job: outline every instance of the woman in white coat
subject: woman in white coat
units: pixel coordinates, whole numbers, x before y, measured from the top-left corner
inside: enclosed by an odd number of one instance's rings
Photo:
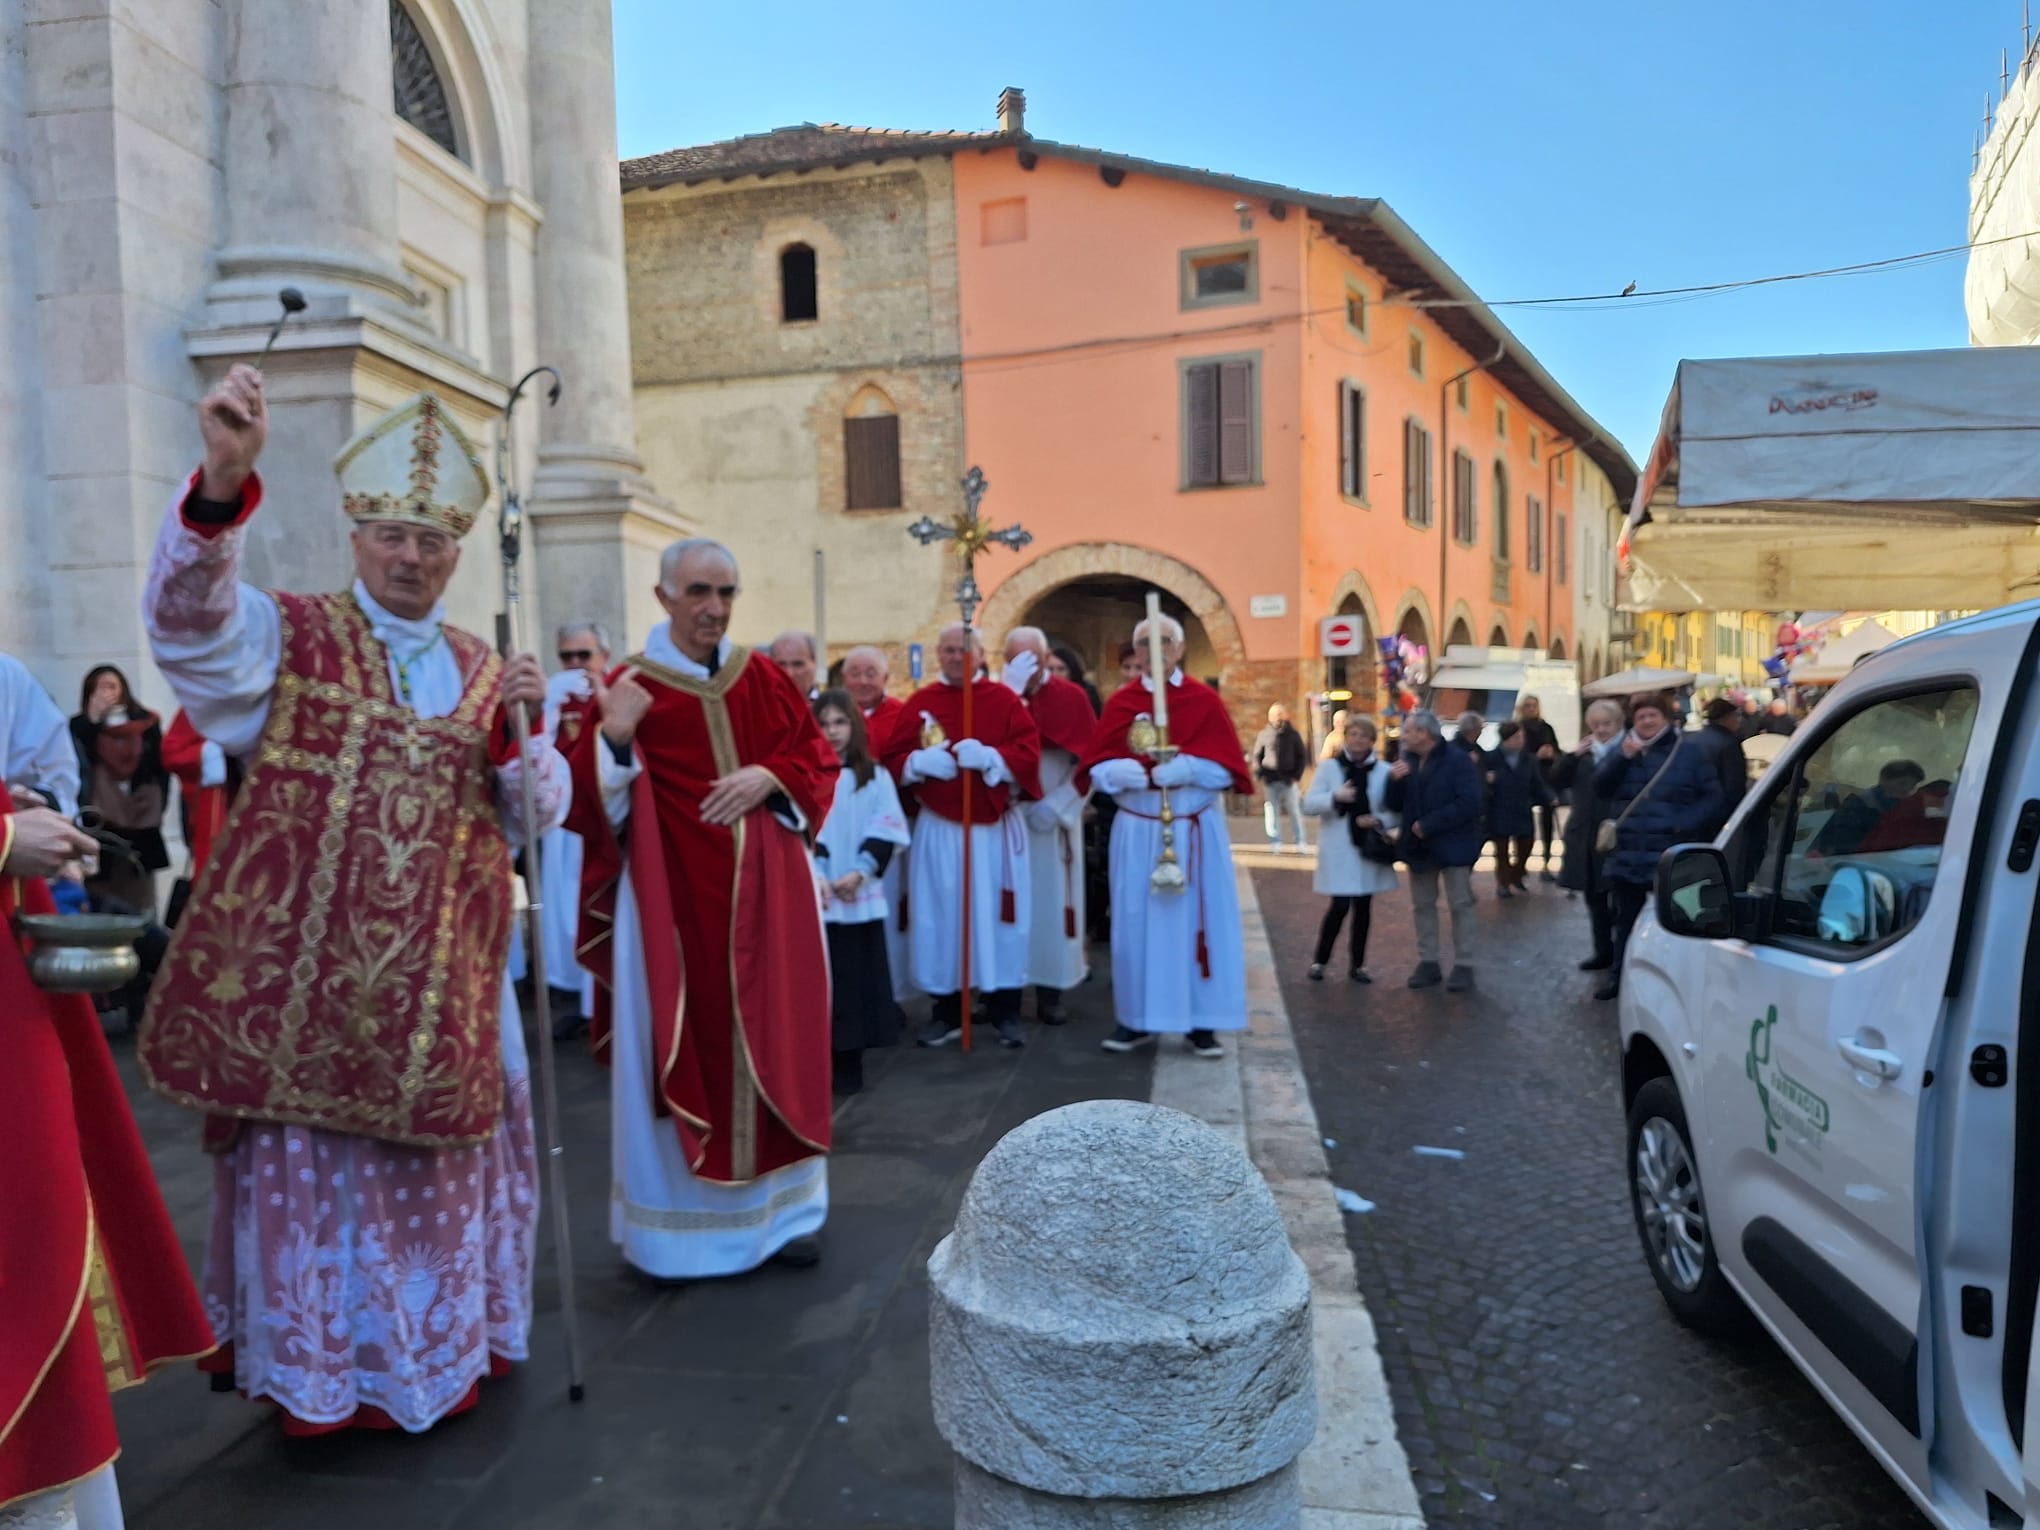
[[[1330,897],[1308,976],[1321,981],[1342,925],[1351,917],[1349,975],[1353,982],[1370,983],[1365,964],[1373,896],[1397,886],[1395,866],[1363,857],[1356,842],[1364,830],[1375,829],[1392,836],[1399,818],[1385,806],[1390,766],[1374,752],[1377,730],[1371,719],[1355,714],[1345,721],[1342,747],[1319,764],[1303,803],[1304,813],[1321,819],[1314,890]]]

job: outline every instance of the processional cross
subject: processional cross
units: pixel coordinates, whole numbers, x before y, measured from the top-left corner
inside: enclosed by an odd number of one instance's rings
[[[966,648],[975,629],[975,617],[984,600],[975,577],[975,557],[993,543],[1016,551],[1031,543],[1033,535],[1017,524],[996,531],[979,517],[979,507],[989,485],[980,468],[973,465],[961,481],[966,507],[947,522],[939,522],[925,514],[906,529],[923,547],[942,541],[952,542],[963,569],[954,592],[966,634]],[[959,1002],[962,1051],[970,1051],[973,1000],[971,978],[972,905],[973,901],[971,811],[974,772],[959,771],[964,829],[963,842]],[[973,659],[967,656],[962,705],[964,736],[973,736],[976,667]],[[923,735],[923,747],[940,747],[946,742],[937,729]]]

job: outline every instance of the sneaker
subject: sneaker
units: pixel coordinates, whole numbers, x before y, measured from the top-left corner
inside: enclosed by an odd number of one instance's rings
[[[1614,965],[1612,956],[1595,955],[1581,961],[1578,965],[1578,970],[1584,972],[1608,971]]]
[[[1448,992],[1459,993],[1470,991],[1474,986],[1474,973],[1470,966],[1460,964],[1454,966],[1445,986]]]
[[[1121,1025],[1100,1044],[1104,1050],[1119,1053],[1129,1053],[1143,1046],[1154,1045],[1155,1039],[1153,1033],[1134,1029]]]
[[[1594,998],[1601,1001],[1610,1001],[1616,999],[1620,992],[1620,986],[1619,977],[1611,974],[1595,989]]]
[[[1213,1031],[1206,1029],[1190,1031],[1186,1039],[1188,1049],[1201,1058],[1214,1059],[1223,1058],[1225,1054],[1224,1049],[1217,1040]]]
[[[1355,967],[1350,969],[1349,974],[1350,981],[1358,984],[1369,985],[1374,981],[1364,968]]]
[[[1324,974],[1324,963],[1314,962],[1308,968],[1307,977],[1313,981],[1322,981]]]
[[[1061,1003],[1037,1005],[1037,1017],[1040,1023],[1047,1026],[1058,1027],[1067,1024],[1068,1015]]]
[[[1000,1046],[1009,1049],[1020,1049],[1026,1046],[1026,1038],[1019,1019],[1011,1015],[1001,1015],[993,1021]]]
[[[916,1039],[917,1046],[933,1048],[944,1046],[959,1039],[963,1033],[960,1023],[936,1018],[925,1023]]]
[[[1408,987],[1412,989],[1425,989],[1439,985],[1443,980],[1443,973],[1439,963],[1430,961],[1419,962],[1408,980]]]

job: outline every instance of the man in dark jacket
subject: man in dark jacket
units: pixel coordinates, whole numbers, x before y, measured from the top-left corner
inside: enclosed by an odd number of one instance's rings
[[[1439,719],[1430,711],[1418,709],[1404,719],[1401,735],[1402,757],[1392,769],[1385,804],[1401,816],[1400,843],[1406,854],[1420,961],[1409,980],[1410,988],[1429,988],[1443,981],[1450,992],[1464,992],[1474,987],[1475,923],[1471,872],[1485,838],[1483,784],[1468,752],[1445,744]],[[1437,902],[1441,880],[1450,910],[1454,961],[1448,979],[1443,975]]]
[[[1610,816],[1606,802],[1595,788],[1596,768],[1616,751],[1626,723],[1621,703],[1605,698],[1590,702],[1583,716],[1588,732],[1555,766],[1553,780],[1560,789],[1570,791],[1570,809],[1564,835],[1564,864],[1558,880],[1562,886],[1585,896],[1593,943],[1592,954],[1578,965],[1582,972],[1612,971],[1616,964],[1613,909],[1601,859],[1594,847],[1600,824]]]
[[[1536,761],[1548,787],[1554,788],[1546,799],[1540,800],[1536,806],[1537,840],[1541,841],[1543,860],[1542,880],[1549,883],[1557,880],[1553,867],[1553,850],[1557,835],[1557,810],[1558,800],[1553,777],[1560,753],[1557,735],[1551,723],[1542,717],[1540,699],[1534,695],[1524,695],[1518,701],[1517,719],[1521,724],[1525,750]]]
[[[1748,768],[1740,729],[1741,715],[1734,702],[1724,698],[1718,698],[1706,704],[1704,726],[1690,738],[1690,746],[1698,749],[1715,771],[1721,784],[1722,805],[1718,821],[1704,831],[1700,838],[1712,838],[1727,821],[1747,790]]]
[[[1610,887],[1615,917],[1616,963],[1595,997],[1610,1000],[1619,994],[1621,963],[1635,922],[1650,896],[1659,858],[1675,844],[1705,838],[1722,819],[1721,777],[1699,749],[1685,747],[1683,732],[1671,727],[1672,703],[1662,696],[1639,696],[1631,702],[1631,729],[1596,770],[1595,784],[1617,821],[1617,849],[1607,859],[1602,872]]]
[[[1254,772],[1265,792],[1264,825],[1271,852],[1281,848],[1281,826],[1285,816],[1292,821],[1295,849],[1300,855],[1307,848],[1306,824],[1301,805],[1300,782],[1309,765],[1309,749],[1284,707],[1278,704],[1268,709],[1268,726],[1257,735],[1253,753]]]
[[[1499,748],[1485,755],[1485,782],[1488,794],[1488,833],[1495,846],[1497,895],[1506,900],[1527,889],[1527,865],[1536,834],[1538,809],[1549,809],[1556,796],[1545,778],[1542,765],[1526,744],[1527,729],[1513,718],[1499,725]]]

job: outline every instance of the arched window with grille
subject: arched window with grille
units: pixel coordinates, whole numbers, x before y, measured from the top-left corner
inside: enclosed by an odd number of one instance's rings
[[[455,106],[422,28],[401,0],[389,0],[389,14],[395,114],[453,156],[466,161]]]

